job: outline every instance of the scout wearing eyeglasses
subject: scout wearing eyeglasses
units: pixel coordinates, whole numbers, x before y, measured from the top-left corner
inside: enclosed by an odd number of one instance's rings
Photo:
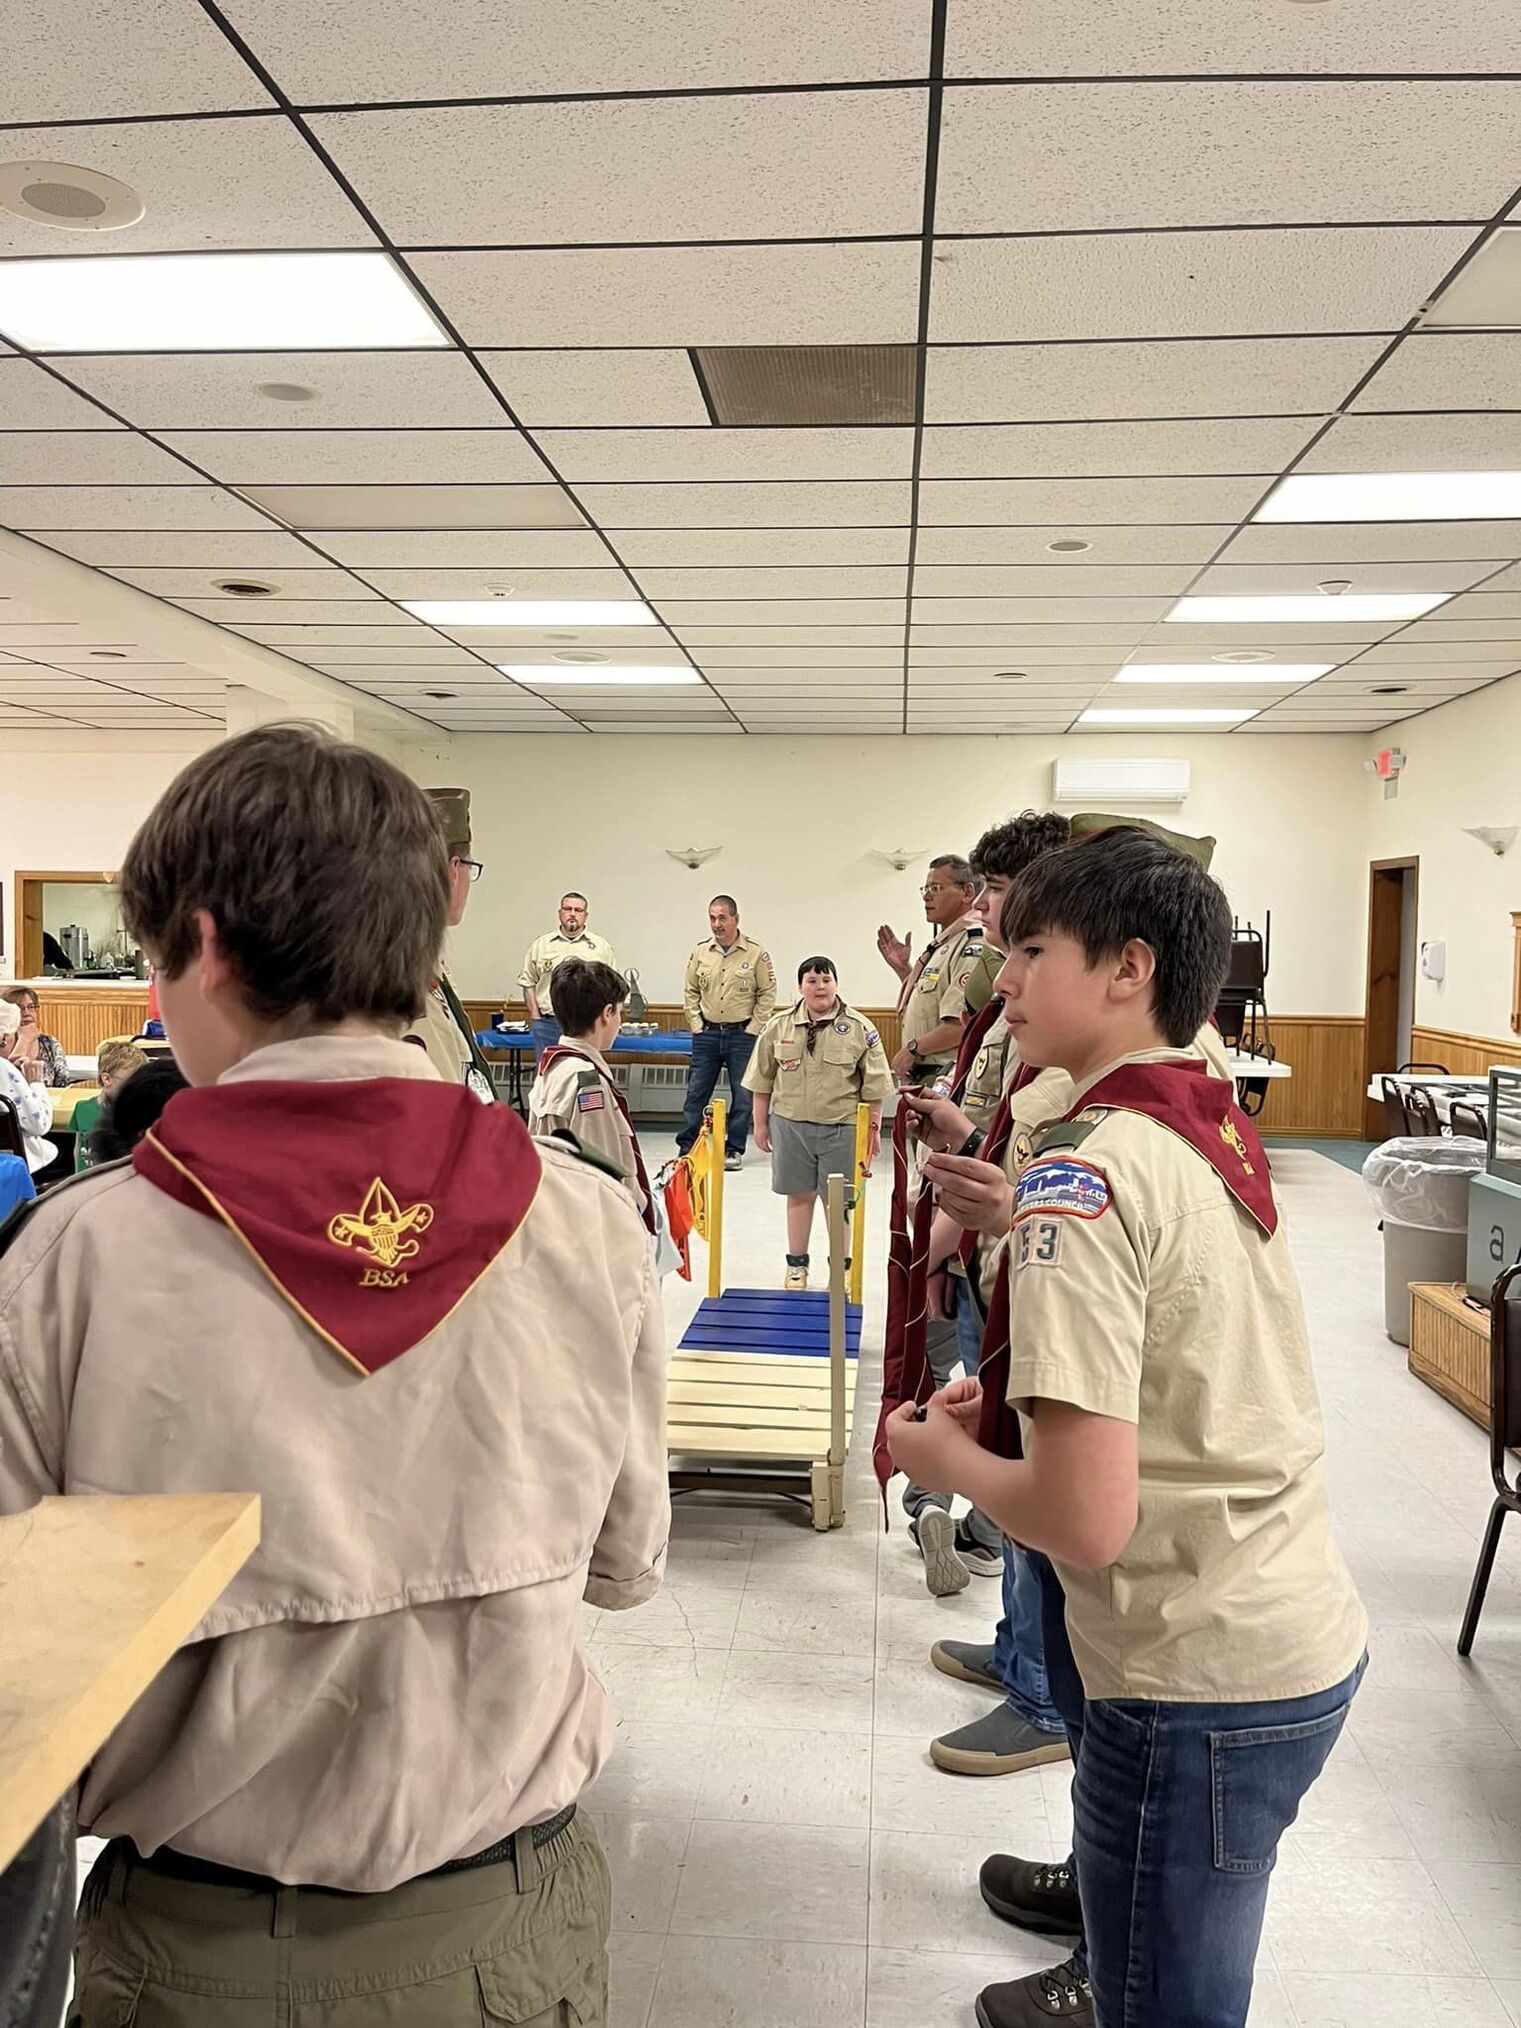
[[[474,1039],[473,1031],[440,955],[436,976],[430,983],[422,1016],[406,1030],[403,1039],[423,1048],[434,1067],[448,1083],[465,1085],[483,1104],[496,1102],[488,1065]],[[453,929],[463,920],[472,884],[484,869],[471,855],[470,791],[456,787],[427,790],[449,857],[450,898],[448,924]]]
[[[891,1063],[892,1072],[904,1082],[922,1086],[952,1069],[967,1016],[981,1010],[990,997],[998,958],[984,951],[982,922],[972,909],[977,885],[967,860],[946,853],[932,860],[923,893],[925,916],[936,932],[916,962],[911,959],[911,937],[899,940],[888,924],[880,926],[877,948],[902,982],[898,1005],[903,1043]]]
[[[853,1175],[856,1109],[863,1100],[871,1110],[865,1165],[869,1171],[879,1146],[882,1103],[892,1090],[891,1074],[877,1029],[839,997],[834,961],[821,955],[805,959],[797,971],[801,996],[794,1006],[773,1016],[760,1035],[742,1083],[755,1095],[754,1125],[758,1147],[772,1156],[772,1191],[787,1197],[788,1244],[785,1289],[807,1289],[810,1237],[815,1199],[824,1196],[830,1175]]]

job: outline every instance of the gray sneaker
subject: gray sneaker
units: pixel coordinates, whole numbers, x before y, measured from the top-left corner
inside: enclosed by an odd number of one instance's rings
[[[725,1156],[724,1167],[726,1171],[738,1171],[744,1167],[744,1154],[730,1152]]]
[[[931,1742],[930,1755],[936,1767],[963,1775],[998,1776],[1067,1759],[1071,1756],[1065,1733],[1051,1733],[1032,1726],[1005,1703],[983,1717]]]
[[[948,1596],[962,1591],[970,1581],[970,1573],[956,1552],[954,1523],[948,1511],[930,1506],[923,1509],[911,1526],[911,1533],[924,1558],[926,1584],[931,1594],[937,1597]]]
[[[930,1661],[936,1669],[950,1677],[995,1691],[1001,1696],[1005,1693],[1005,1682],[993,1666],[994,1648],[992,1644],[977,1644],[955,1641],[936,1641],[930,1652]]]

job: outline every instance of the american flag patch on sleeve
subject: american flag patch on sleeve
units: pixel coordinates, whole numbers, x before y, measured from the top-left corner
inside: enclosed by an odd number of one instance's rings
[[[605,1096],[600,1087],[587,1087],[577,1093],[577,1109],[580,1114],[605,1109]]]

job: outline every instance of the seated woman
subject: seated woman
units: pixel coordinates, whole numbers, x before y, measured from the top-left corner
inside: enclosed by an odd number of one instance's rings
[[[38,1001],[35,992],[25,985],[7,989],[3,997],[20,1010],[21,1022],[17,1048],[13,1051],[13,1059],[23,1066],[29,1061],[41,1063],[43,1071],[42,1083],[51,1087],[66,1087],[74,1081],[69,1069],[65,1052],[56,1038],[40,1030]]]
[[[49,1166],[57,1157],[58,1149],[44,1137],[52,1123],[52,1109],[43,1080],[40,1063],[35,1059],[17,1061],[17,1044],[21,1026],[21,1013],[12,999],[0,997],[0,1095],[9,1100],[19,1119],[27,1168],[33,1174]]]

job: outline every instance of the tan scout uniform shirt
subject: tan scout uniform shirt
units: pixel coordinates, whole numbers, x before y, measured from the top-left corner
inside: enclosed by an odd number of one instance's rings
[[[616,968],[612,946],[603,938],[587,929],[579,938],[570,938],[558,930],[537,937],[529,947],[518,980],[520,987],[533,990],[543,1009],[548,1010],[548,986],[553,972],[558,964],[568,959],[600,963]]]
[[[1301,1301],[1283,1224],[1268,1239],[1201,1155],[1159,1121],[1124,1110],[1098,1110],[1081,1145],[1033,1157],[1019,1182],[1011,1241],[1011,1402],[1025,1414],[1036,1400],[1056,1400],[1137,1425],[1140,1507],[1135,1532],[1113,1565],[1095,1572],[1059,1565],[1074,1653],[1088,1697],[1193,1702],[1256,1702],[1309,1696],[1350,1676],[1366,1647],[1367,1618],[1333,1536],[1321,1467],[1324,1437]],[[1133,1055],[1128,1062],[1174,1061],[1189,1053],[1166,1050]]]
[[[819,1030],[812,1054],[807,1047],[810,1018],[802,1003],[775,1015],[763,1029],[742,1082],[751,1091],[771,1095],[772,1110],[793,1121],[820,1124],[846,1124],[854,1121],[858,1103],[881,1103],[893,1090],[892,1074],[877,1030],[860,1014],[840,1001]]]
[[[408,1038],[421,1045],[429,1061],[445,1081],[454,1084],[464,1084],[473,1059],[468,1040],[459,1028],[440,988],[435,984],[429,987],[422,1015],[406,1032]]]
[[[945,1021],[977,1011],[991,995],[991,978],[983,961],[981,920],[970,915],[940,931],[920,956],[904,982],[898,1004],[903,1042],[906,1046]],[[953,1065],[956,1053],[955,1047],[919,1059],[929,1066]]]
[[[712,937],[696,946],[689,958],[684,979],[684,1006],[691,1031],[698,1032],[704,1021],[719,1023],[745,1022],[750,1033],[758,1036],[776,1006],[776,976],[769,953],[754,939],[741,935],[727,951]]]
[[[0,1259],[0,1512],[19,1512],[44,1494],[252,1489],[263,1495],[261,1545],[96,1756],[81,1783],[79,1828],[298,1882],[378,1892],[551,1816],[582,1795],[613,1741],[606,1695],[581,1646],[582,1600],[613,1609],[642,1602],[661,1582],[669,1523],[662,1311],[648,1235],[619,1184],[569,1151],[544,1145],[539,1191],[521,1228],[457,1308],[421,1343],[368,1378],[355,1373],[280,1299],[238,1237],[120,1165],[86,1175],[45,1200]],[[245,1059],[223,1081],[434,1077],[422,1051],[381,1039],[325,1037],[275,1044]]]
[[[645,1195],[638,1182],[632,1127],[610,1091],[611,1074],[605,1057],[590,1044],[565,1038],[558,1048],[575,1052],[581,1061],[563,1055],[536,1076],[529,1098],[529,1131],[537,1138],[568,1131],[619,1169],[638,1210],[645,1211]]]
[[[1013,1037],[1005,1022],[1000,1018],[992,1027],[972,1061],[961,1101],[961,1107],[976,1127],[985,1127],[997,1106],[1005,1085],[1017,1063],[1017,1052],[1013,1053],[1012,1064]]]

